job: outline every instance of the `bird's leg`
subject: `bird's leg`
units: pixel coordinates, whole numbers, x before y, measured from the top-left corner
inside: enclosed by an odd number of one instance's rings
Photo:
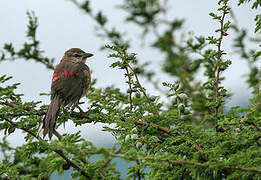
[[[64,110],[69,111],[70,107],[71,106],[63,106],[62,110],[63,108],[63,112]]]
[[[84,113],[84,112],[80,107],[78,104],[77,107],[80,112],[80,114]]]
[[[39,117],[38,115],[37,120],[39,123],[39,128],[37,133],[36,136],[38,139],[42,137],[41,136],[43,135],[44,128],[43,130],[43,122],[40,115]]]
[[[73,110],[76,108],[78,109],[80,114],[84,113],[84,111],[80,108],[79,104],[81,103],[77,102],[79,103],[74,104],[71,110],[72,115],[74,112]]]
[[[64,112],[65,111],[69,111],[69,107],[63,106],[62,107],[62,111]],[[63,122],[63,127],[65,130],[65,122]],[[59,133],[58,132],[58,134],[59,134]]]
[[[43,133],[43,123],[41,123],[39,127],[38,131],[36,135],[37,138],[41,138],[41,137]]]
[[[54,129],[53,133],[59,140],[60,142],[62,139],[62,135],[55,130]]]

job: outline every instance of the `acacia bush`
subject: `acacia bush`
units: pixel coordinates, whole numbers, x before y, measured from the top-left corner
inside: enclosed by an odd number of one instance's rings
[[[95,12],[91,7],[91,1],[86,0],[82,2],[71,0],[73,4],[86,13],[95,22],[99,37],[106,38],[111,43],[101,48],[108,53],[108,59],[112,61],[111,67],[123,71],[128,88],[126,92],[114,87],[95,88],[95,81],[90,91],[86,94],[88,101],[88,108],[87,112],[71,111],[64,108],[59,115],[57,127],[70,120],[76,125],[81,125],[96,122],[104,123],[104,130],[112,134],[115,138],[115,143],[112,148],[96,147],[90,142],[82,137],[79,132],[72,134],[63,134],[62,139],[45,140],[36,136],[41,120],[49,107],[37,101],[27,103],[20,98],[24,95],[19,94],[19,83],[8,85],[8,81],[11,77],[4,75],[0,77],[0,130],[6,134],[0,144],[4,157],[0,164],[0,179],[49,179],[52,173],[57,171],[60,175],[72,167],[72,179],[122,179],[121,174],[115,167],[117,161],[112,162],[116,157],[134,163],[128,167],[128,173],[126,179],[261,179],[261,94],[259,90],[261,71],[256,65],[261,53],[258,36],[255,40],[256,49],[249,49],[246,45],[249,39],[247,31],[239,28],[234,18],[228,0],[221,0],[217,2],[219,6],[216,12],[210,12],[210,16],[220,27],[208,37],[190,35],[187,39],[181,39],[176,31],[182,30],[184,21],[177,19],[168,20],[164,18],[169,11],[167,1],[155,0],[123,0],[120,8],[127,13],[126,22],[132,23],[140,27],[143,31],[143,37],[154,36],[155,42],[145,45],[160,51],[164,56],[162,70],[173,78],[172,82],[158,82],[155,72],[147,69],[148,62],[142,65],[136,53],[130,51],[132,45],[116,27],[112,28],[107,26],[108,20],[102,11]],[[224,106],[230,94],[222,84],[224,78],[223,73],[231,65],[231,61],[223,48],[223,40],[229,36],[233,36],[233,48],[240,57],[248,62],[250,70],[246,80],[253,93],[253,97],[248,108],[243,109],[238,106],[225,110]],[[36,61],[43,64],[46,68],[54,69],[54,59],[46,57],[40,47],[40,42],[36,37],[38,25],[38,20],[32,11],[27,13],[29,21],[27,32],[28,41],[18,50],[10,43],[6,43],[0,53],[1,61],[21,59]],[[17,133],[16,129],[22,130],[25,135],[25,143],[17,147],[11,147],[6,140],[6,136],[12,133]],[[145,86],[140,79],[147,79],[159,93],[155,95],[149,94]],[[255,32],[257,36],[261,34],[261,13],[252,18],[256,21]],[[261,1],[239,0],[237,4],[252,3],[252,9],[260,9]],[[202,82],[194,77],[202,68],[206,81]],[[91,160],[92,155],[100,155],[99,159],[95,161]]]

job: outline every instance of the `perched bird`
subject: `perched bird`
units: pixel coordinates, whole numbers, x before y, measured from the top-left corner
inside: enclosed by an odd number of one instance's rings
[[[85,63],[88,57],[94,56],[90,53],[86,53],[82,50],[78,48],[71,48],[65,52],[63,57],[60,62],[56,67],[53,74],[51,88],[51,102],[49,106],[46,114],[43,121],[43,136],[45,137],[47,133],[50,139],[55,132],[55,127],[59,112],[61,106],[68,106],[77,105],[81,97],[85,95],[87,91],[90,87],[91,81],[91,76],[89,67]]]

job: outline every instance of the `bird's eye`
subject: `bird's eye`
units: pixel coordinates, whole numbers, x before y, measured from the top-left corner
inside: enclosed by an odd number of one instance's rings
[[[77,58],[81,57],[81,55],[76,53],[72,55]]]

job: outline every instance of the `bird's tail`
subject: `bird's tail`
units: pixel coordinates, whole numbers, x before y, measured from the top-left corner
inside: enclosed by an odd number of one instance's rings
[[[56,121],[58,117],[59,112],[61,104],[61,101],[58,95],[55,95],[53,99],[52,99],[50,104],[48,108],[48,110],[44,118],[43,123],[43,137],[45,137],[48,132],[49,139],[50,138],[51,140],[54,131],[55,129]]]

